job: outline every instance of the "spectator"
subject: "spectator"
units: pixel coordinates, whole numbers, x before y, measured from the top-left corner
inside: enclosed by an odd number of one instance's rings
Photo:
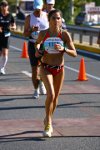
[[[20,20],[25,20],[25,15],[22,9],[18,6],[17,7],[17,11],[16,18]]]

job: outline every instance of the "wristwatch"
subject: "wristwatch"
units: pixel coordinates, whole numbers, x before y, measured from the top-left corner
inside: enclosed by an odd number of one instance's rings
[[[65,46],[64,48],[64,52],[66,52],[67,54],[68,50]]]
[[[30,32],[32,32],[32,28],[30,26],[29,31]]]

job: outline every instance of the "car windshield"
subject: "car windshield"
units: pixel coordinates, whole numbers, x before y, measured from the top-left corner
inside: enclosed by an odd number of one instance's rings
[[[25,2],[21,2],[20,5],[21,8],[26,11],[33,11],[33,2],[29,1],[30,2],[27,1]]]
[[[81,13],[77,16],[84,17],[85,15],[85,13]]]

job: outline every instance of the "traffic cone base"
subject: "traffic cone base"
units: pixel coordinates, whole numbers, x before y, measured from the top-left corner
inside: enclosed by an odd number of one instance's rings
[[[88,79],[86,75],[85,65],[84,60],[84,58],[82,58],[80,62],[80,66],[78,78],[79,81],[87,81]]]
[[[27,47],[27,43],[25,42],[24,41],[22,52],[21,58],[29,58],[28,53]]]

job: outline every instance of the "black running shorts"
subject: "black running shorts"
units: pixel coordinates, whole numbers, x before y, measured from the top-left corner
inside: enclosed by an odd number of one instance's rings
[[[3,48],[5,48],[9,49],[9,37],[6,37],[0,36],[0,50],[1,52]]]

